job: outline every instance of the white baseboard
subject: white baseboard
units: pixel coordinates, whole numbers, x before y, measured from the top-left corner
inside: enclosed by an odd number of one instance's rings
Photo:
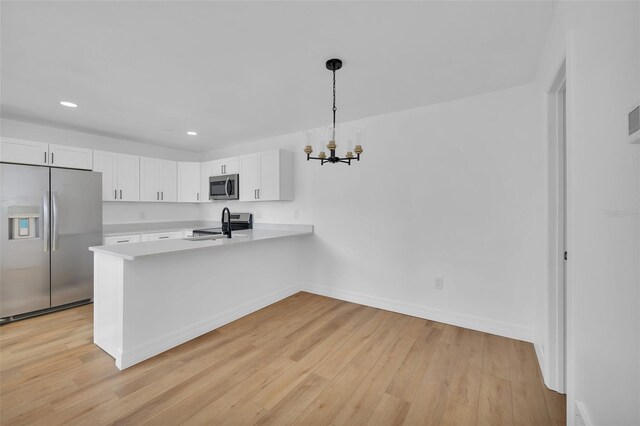
[[[536,355],[544,380],[545,384],[548,388],[547,379],[547,370],[546,359],[543,348],[542,347],[539,343],[540,342],[535,342],[533,343]]]
[[[199,322],[166,335],[159,338],[154,339],[125,352],[120,353],[120,358],[116,357],[116,366],[122,370],[195,338],[252,313],[256,311],[299,292],[301,289],[299,284],[295,284],[281,290],[263,296],[239,306],[217,314]]]
[[[534,329],[515,324],[498,321],[482,317],[428,307],[397,300],[368,295],[361,293],[313,284],[303,284],[301,289],[311,293],[395,312],[470,329],[529,342],[534,342]]]

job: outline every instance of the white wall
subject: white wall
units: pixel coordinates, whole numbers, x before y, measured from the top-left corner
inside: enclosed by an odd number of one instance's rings
[[[567,88],[569,171],[569,217],[568,360],[567,383],[569,424],[574,424],[575,400],[584,404],[586,420],[599,425],[640,424],[640,262],[638,210],[640,206],[640,146],[628,145],[626,135],[627,115],[632,105],[640,100],[640,2],[561,2],[540,66],[538,78],[541,111],[546,109],[546,91],[563,57],[567,57]],[[541,342],[545,343],[545,294],[541,291],[537,324]],[[624,212],[621,216],[607,215],[608,209]],[[541,128],[541,140],[546,141],[546,128]]]
[[[345,140],[357,130],[364,130],[366,136],[362,161],[354,165],[324,165],[304,160],[304,133],[286,135],[207,153],[208,158],[220,158],[277,147],[295,151],[295,202],[217,203],[204,206],[206,219],[218,219],[222,207],[227,204],[232,211],[246,210],[256,212],[258,222],[310,223],[315,225],[315,246],[307,261],[312,273],[308,278],[319,290],[339,296],[528,340],[533,339],[535,307],[532,301],[544,278],[543,148],[538,138],[542,112],[537,108],[535,86],[527,85],[451,102],[345,123],[340,127],[339,151],[344,150]],[[444,290],[434,290],[435,277],[444,277]]]
[[[0,136],[75,146],[98,150],[108,151],[182,161],[200,161],[200,154],[131,141],[123,140],[92,134],[10,119],[3,117],[0,121]],[[139,203],[125,203],[103,202],[103,220],[104,224],[129,223],[147,221],[159,221],[199,220],[201,211],[197,204]]]

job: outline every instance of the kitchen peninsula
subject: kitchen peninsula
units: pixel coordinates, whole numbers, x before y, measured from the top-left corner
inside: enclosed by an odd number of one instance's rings
[[[298,237],[313,235],[313,225],[263,225],[256,228],[234,232],[233,238],[201,239],[188,238],[91,247],[94,254],[94,343],[111,355],[119,369],[124,369],[224,325],[297,292],[299,285],[299,255],[308,239]]]

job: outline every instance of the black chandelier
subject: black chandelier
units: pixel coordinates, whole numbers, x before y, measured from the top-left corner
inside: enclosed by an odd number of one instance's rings
[[[360,161],[360,155],[363,151],[361,145],[356,145],[352,153],[351,151],[347,151],[345,158],[337,157],[335,153],[337,147],[335,142],[336,128],[336,76],[335,78],[336,71],[342,68],[342,61],[339,59],[331,59],[326,62],[326,68],[333,72],[333,123],[330,129],[329,140],[327,146],[331,154],[327,157],[324,151],[319,152],[318,157],[310,157],[313,150],[312,146],[308,144],[305,147],[304,151],[307,155],[307,160],[320,160],[322,165],[325,163],[344,163],[351,165],[352,160]],[[353,152],[356,154],[355,158]]]

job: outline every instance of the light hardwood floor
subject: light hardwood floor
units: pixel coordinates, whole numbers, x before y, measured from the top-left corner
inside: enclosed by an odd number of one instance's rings
[[[117,370],[111,357],[92,344],[92,305],[0,326],[0,417],[2,425],[109,424],[227,424],[400,425],[484,425],[488,424],[561,425],[565,418],[565,396],[549,391],[543,384],[531,344],[306,293],[300,293],[126,370]]]

